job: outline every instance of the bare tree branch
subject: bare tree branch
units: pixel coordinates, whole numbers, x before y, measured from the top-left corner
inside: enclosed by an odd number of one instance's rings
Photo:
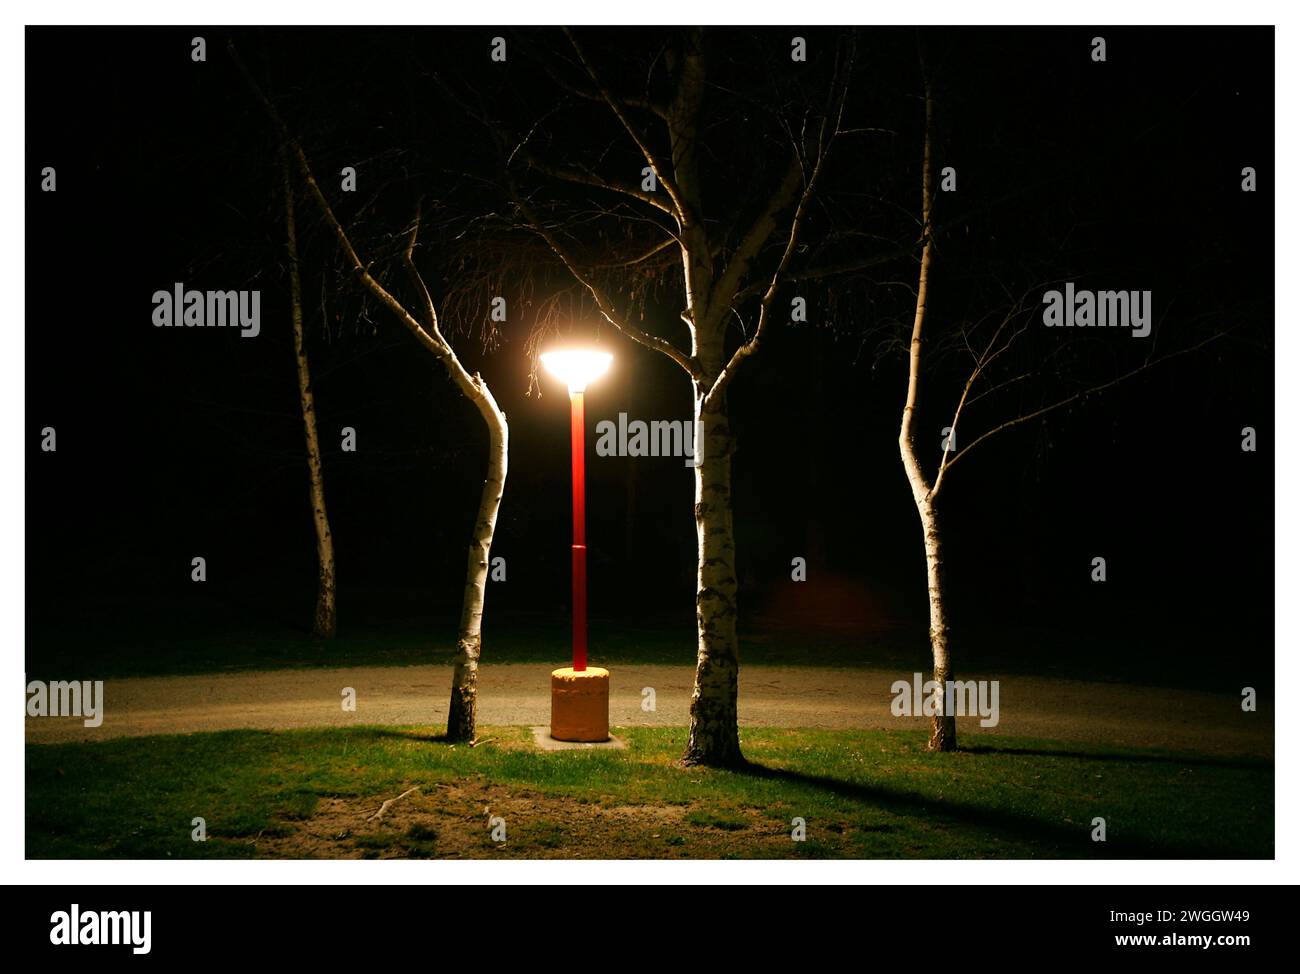
[[[712,405],[716,398],[724,394],[741,364],[757,350],[765,333],[770,314],[770,309],[787,267],[794,252],[809,203],[829,147],[827,145],[819,154],[812,173],[806,184],[791,222],[786,246],[760,303],[759,320],[752,337],[737,348],[705,397],[705,407]],[[757,225],[750,233],[762,233],[765,241],[774,228],[775,220],[774,214],[770,221],[771,225],[765,232]],[[792,167],[797,185],[798,168]]]
[[[539,61],[550,78],[560,87],[571,94],[589,101],[606,103],[606,97],[600,92],[583,88],[563,77],[545,57],[539,57]],[[665,107],[649,97],[640,97],[621,94],[617,97],[621,104],[656,115],[662,119],[666,119],[667,111]]]
[[[795,251],[808,209],[827,157],[840,128],[848,92],[848,82],[840,82],[840,67],[838,63],[830,94],[834,118],[824,117],[819,127],[817,156],[791,220],[786,245],[760,302],[759,319],[753,335],[736,349],[705,397],[705,407],[709,406],[724,393],[740,365],[757,350],[765,333],[772,304]],[[797,151],[785,177],[763,212],[750,229],[717,285],[713,307],[733,307],[734,296],[758,253],[775,230],[776,218],[794,196],[802,169]]]
[[[994,348],[1004,329],[1023,310],[1019,305],[1005,315],[986,345],[983,352],[978,355],[974,366],[964,385],[949,426],[949,443],[954,442],[963,409],[967,403],[970,392],[989,365],[1009,349],[1024,328],[1016,330],[1004,345]],[[931,492],[932,497],[938,495],[946,471],[950,463],[950,457],[955,458],[953,451],[945,450],[941,459]]]
[[[776,228],[778,218],[796,197],[802,180],[803,172],[797,153],[792,157],[784,175],[769,197],[767,203],[751,224],[725,268],[715,287],[716,303],[729,307],[740,291],[740,282],[744,280],[761,250],[768,242]],[[801,204],[802,211],[813,181],[809,180]],[[797,221],[792,227],[792,237],[797,234]]]
[[[623,261],[608,262],[592,265],[596,268],[626,268],[642,263],[676,243],[676,238],[669,238],[636,257]]]
[[[980,435],[955,454],[947,464],[949,469],[959,460],[977,445],[995,434],[1046,414],[1119,384],[1162,363],[1194,352],[1226,336],[1228,332],[1220,331],[1184,348],[1147,360],[1140,365],[1107,381],[1093,385],[1045,406],[1006,421]]]
[[[674,181],[659,162],[645,138],[629,117],[621,102],[604,83],[587,57],[572,31],[566,26],[563,30],[583,66],[602,97],[637,147],[654,174],[659,185],[663,186],[672,201],[676,216],[682,226],[693,222],[693,215],[684,203]]]
[[[535,213],[519,193],[511,180],[510,190],[516,204],[534,232],[541,236],[575,279],[588,290],[602,315],[614,328],[643,346],[665,355],[676,363],[692,377],[698,375],[698,364],[689,356],[664,339],[647,333],[626,321],[617,311],[611,298]]]
[[[245,81],[268,115],[291,156],[296,160],[301,176],[327,224],[331,229],[361,282],[380,303],[387,307],[416,339],[443,363],[456,384],[467,397],[478,404],[485,397],[494,412],[498,409],[486,385],[479,377],[469,375],[437,328],[436,313],[432,314],[429,331],[422,326],[396,297],[374,278],[355,250],[349,236],[335,215],[315,178],[304,152],[275,107],[258,86],[232,44],[228,44],[228,50]],[[416,230],[412,229],[407,251],[408,262]],[[423,292],[432,313],[432,302],[425,288]]]
[[[676,219],[677,214],[673,207],[651,193],[646,192],[636,187],[608,180],[595,173],[573,167],[558,166],[551,164],[524,150],[523,155],[529,166],[549,176],[576,184],[591,186],[620,194],[643,202]]]

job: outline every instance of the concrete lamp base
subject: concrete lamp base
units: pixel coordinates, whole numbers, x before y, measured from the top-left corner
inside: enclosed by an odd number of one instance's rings
[[[567,667],[554,670],[551,675],[552,706],[551,721],[551,735],[555,740],[573,742],[602,742],[609,739],[608,721],[609,671],[603,668],[591,667],[579,672]]]

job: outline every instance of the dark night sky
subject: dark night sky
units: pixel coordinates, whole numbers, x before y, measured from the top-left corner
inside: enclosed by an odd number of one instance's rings
[[[1027,625],[1145,646],[1158,659],[1271,658],[1273,572],[1273,31],[1064,28],[926,31],[940,75],[942,163],[958,167],[960,204],[973,208],[1020,193],[976,215],[942,247],[934,281],[937,320],[977,298],[986,272],[1014,276],[1044,267],[1107,287],[1152,288],[1172,345],[1217,322],[1234,336],[1041,424],[1029,424],[980,449],[953,476],[946,516],[957,623],[972,629]],[[57,166],[58,193],[43,195],[33,174],[27,199],[27,432],[28,564],[29,655],[58,626],[111,642],[144,626],[207,626],[216,620],[307,627],[314,555],[288,320],[280,205],[269,131],[224,54],[225,30],[28,30],[27,172]],[[781,328],[731,392],[742,631],[814,623],[864,641],[886,626],[925,630],[924,571],[919,529],[895,446],[906,373],[901,355],[876,355],[878,331],[908,318],[908,294],[883,289],[837,319]],[[326,338],[310,319],[330,508],[339,555],[342,627],[428,614],[441,626],[454,617],[484,451],[481,423],[431,360],[378,308],[359,324],[353,297]],[[488,29],[367,30],[234,31],[242,53],[270,78],[324,172],[352,161],[369,190],[392,181],[380,212],[409,215],[415,184],[434,198],[449,183],[436,175],[486,158],[479,133],[424,75],[427,69],[520,119],[556,96],[522,52],[553,32],[512,32],[509,72],[487,63]],[[567,605],[567,398],[550,382],[529,398],[524,329],[507,327],[493,354],[461,335],[465,359],[485,372],[511,422],[511,470],[494,552],[508,558],[509,582],[490,591],[489,613],[562,617]],[[690,624],[694,566],[690,473],[678,459],[595,459],[588,460],[593,611],[636,625]],[[918,80],[912,31],[863,31],[859,120],[897,133],[870,158],[841,157],[834,187],[886,195],[879,207],[917,209]],[[686,418],[690,405],[687,380],[661,357],[615,338],[616,372],[589,393],[588,417]],[[197,288],[262,288],[262,336],[152,328],[150,294],[178,280]],[[788,49],[789,30],[713,34],[729,83],[761,85],[755,48]],[[776,176],[784,162],[759,148],[709,157],[709,178],[720,185]],[[611,65],[643,57],[644,32],[630,29],[585,34]],[[319,301],[317,269],[335,256],[303,207],[310,313]],[[188,569],[195,553],[208,558],[210,583],[197,599]],[[797,590],[788,579],[793,555],[812,558],[812,580]],[[922,416],[918,441],[938,446],[938,408]],[[488,180],[457,197],[500,207]],[[358,429],[360,453],[339,452],[338,428]],[[208,63],[190,63],[189,37],[208,37]],[[1089,62],[1088,39],[1107,36],[1109,62]],[[58,454],[41,454],[37,432],[57,427]],[[1095,554],[1109,560],[1105,587],[1087,579]],[[914,262],[897,261],[881,278],[915,280]],[[1240,451],[1241,426],[1259,430],[1259,453]],[[1259,169],[1260,191],[1240,192],[1243,165]],[[949,376],[927,387],[942,404],[952,401]],[[834,31],[803,31],[824,51]]]

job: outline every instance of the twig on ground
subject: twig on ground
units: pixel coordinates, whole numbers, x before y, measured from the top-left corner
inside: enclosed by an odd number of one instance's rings
[[[367,821],[374,821],[380,818],[384,815],[391,805],[413,793],[420,790],[418,785],[409,789],[398,796],[384,801],[376,813],[368,818]]]

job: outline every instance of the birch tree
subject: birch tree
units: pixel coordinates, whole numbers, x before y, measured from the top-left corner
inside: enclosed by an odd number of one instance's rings
[[[1153,335],[1149,351],[1130,368],[1113,369],[1104,377],[1091,375],[1075,361],[1059,363],[1065,343],[1049,349],[1029,344],[1042,304],[1035,300],[1049,282],[1039,282],[1017,294],[998,284],[1002,298],[977,315],[950,322],[937,339],[930,321],[936,242],[949,227],[934,220],[935,97],[932,81],[922,64],[924,117],[921,177],[921,248],[907,357],[907,383],[898,439],[900,455],[920,524],[925,558],[934,692],[928,750],[953,752],[957,747],[955,716],[944,711],[944,687],[955,677],[948,608],[949,579],[945,564],[943,519],[939,500],[948,493],[951,470],[986,440],[1094,398],[1160,364],[1197,352],[1229,332],[1219,328],[1187,341],[1183,346],[1159,353]],[[926,397],[926,377],[935,378],[934,361],[941,357],[947,362],[960,361],[954,372],[958,380],[950,407],[938,401],[932,414],[943,418],[933,442],[941,447],[938,460],[927,466],[916,447],[916,418]],[[1217,309],[1187,318],[1182,324],[1193,326],[1221,314]],[[1011,397],[1036,384],[1041,398]],[[978,421],[967,418],[978,403]]]
[[[726,184],[730,175],[709,172],[713,150],[735,161],[734,146],[708,146],[711,90],[705,31],[690,28],[661,52],[665,97],[617,93],[574,33],[564,30],[577,80],[547,66],[562,91],[594,108],[596,127],[613,126],[641,168],[629,172],[553,160],[532,144],[534,132],[501,141],[508,186],[524,225],[538,235],[593,303],[601,318],[627,339],[674,362],[689,383],[697,441],[693,499],[697,543],[696,612],[697,663],[683,763],[730,767],[744,763],[738,733],[737,691],[739,666],[736,559],[732,514],[731,460],[735,446],[728,418],[727,392],[747,360],[758,352],[777,315],[775,301],[797,258],[808,215],[833,145],[839,136],[852,63],[851,41],[825,57],[834,64],[819,100],[780,122],[785,140],[784,160],[774,173],[758,168],[754,178],[767,181],[761,198],[740,214],[724,213],[727,203],[706,187]],[[538,180],[551,189],[564,184],[590,192],[599,211],[624,227],[650,230],[637,252],[621,259],[591,255],[606,239],[580,240],[572,222],[557,218],[536,198],[545,191],[528,188]],[[637,313],[637,277],[652,260],[669,258],[685,341],[658,334]],[[493,131],[503,137],[503,126],[492,121]]]
[[[389,311],[416,341],[439,361],[455,386],[475,407],[484,423],[488,438],[487,467],[467,554],[466,573],[448,715],[447,738],[453,741],[470,741],[475,738],[478,670],[482,645],[482,621],[490,561],[490,552],[507,473],[508,423],[482,375],[468,372],[442,330],[437,308],[418,268],[415,257],[421,223],[420,207],[405,234],[405,246],[401,258],[415,298],[414,311],[371,273],[371,263],[362,260],[315,177],[306,154],[271,101],[266,97],[230,44],[229,51],[242,76],[274,126],[285,152],[296,168],[307,193],[365,291]]]
[[[291,318],[300,407],[302,413],[308,464],[311,508],[316,539],[318,573],[315,608],[313,618],[313,632],[318,638],[333,639],[337,628],[335,556],[325,499],[321,455],[317,431],[315,403],[304,337],[302,291],[295,214],[295,195],[289,157],[282,152],[280,157],[286,221],[286,246],[290,286]]]

